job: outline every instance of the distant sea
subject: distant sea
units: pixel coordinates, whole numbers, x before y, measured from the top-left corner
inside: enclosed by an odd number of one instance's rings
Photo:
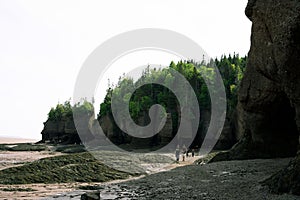
[[[4,136],[0,136],[0,144],[4,144],[19,143],[31,143],[38,142],[38,140],[37,139],[33,139],[19,138],[8,137]]]

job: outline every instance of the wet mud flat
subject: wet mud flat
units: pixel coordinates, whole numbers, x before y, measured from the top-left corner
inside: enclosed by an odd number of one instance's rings
[[[167,199],[194,199],[217,200],[234,199],[238,200],[259,199],[282,200],[295,200],[300,198],[296,196],[287,194],[279,195],[270,193],[267,187],[261,185],[260,182],[267,178],[287,165],[290,159],[264,159],[237,161],[227,161],[201,165],[190,165],[176,168],[169,171],[154,174],[135,180],[102,186],[98,191],[91,192],[86,195],[100,196],[101,199],[156,199],[160,200]],[[59,199],[67,199],[71,197],[66,195],[64,196],[55,196]],[[80,199],[80,195],[78,195],[72,199]]]

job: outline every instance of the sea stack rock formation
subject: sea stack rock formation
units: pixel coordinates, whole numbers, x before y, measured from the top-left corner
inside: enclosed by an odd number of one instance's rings
[[[300,118],[300,1],[294,0],[250,0],[245,11],[246,15],[252,22],[251,48],[249,54],[246,72],[242,81],[238,96],[238,104],[237,111],[238,119],[237,132],[242,138],[228,153],[220,154],[213,159],[213,161],[238,159],[279,157],[296,156],[299,146]],[[291,162],[290,167],[273,177],[269,184],[273,187],[273,191],[282,192],[290,192],[300,195],[300,161],[299,156]]]
[[[44,123],[44,127],[41,133],[42,134],[42,138],[41,142],[46,143],[51,143],[56,144],[60,143],[67,144],[72,144],[76,143],[78,144],[81,142],[79,137],[73,120],[65,117],[61,120],[57,121],[49,120],[49,119]]]

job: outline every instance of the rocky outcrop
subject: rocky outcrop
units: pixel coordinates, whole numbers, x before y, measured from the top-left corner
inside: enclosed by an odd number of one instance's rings
[[[257,157],[273,157],[294,156],[297,151],[297,145],[299,144],[300,112],[300,48],[300,2],[291,0],[286,1],[276,0],[251,0],[246,9],[246,15],[253,21],[251,41],[251,48],[249,54],[247,68],[241,84],[238,96],[239,100],[237,108],[237,133],[242,136],[241,141],[226,155],[227,159],[239,159]]]
[[[134,138],[136,137],[131,138],[131,142],[130,145],[134,148],[140,148],[152,146],[163,146],[168,144],[173,138],[174,137],[172,133],[173,130],[172,125],[172,121],[171,114],[169,113],[167,113],[166,120],[166,122],[164,126],[161,131],[154,136],[150,138]],[[148,124],[149,122],[149,118],[147,114],[145,112],[145,115],[140,117],[137,124],[144,126]]]
[[[296,195],[300,195],[300,154],[298,154],[298,156],[292,160],[286,168],[280,171],[263,182],[264,185],[268,185],[272,192],[279,193],[291,193]]]
[[[229,152],[220,154],[213,159],[213,161],[238,159],[276,157],[295,156],[299,142],[300,118],[300,7],[300,2],[293,0],[250,0],[245,11],[246,14],[252,22],[251,48],[249,54],[247,68],[241,84],[238,96],[239,98],[237,110],[238,119],[237,128],[237,133],[243,137]],[[288,192],[290,191],[295,194],[300,194],[299,186],[300,182],[299,175],[299,167],[300,161],[298,156],[290,165],[287,169],[273,177],[273,190]]]
[[[81,120],[78,120],[76,128],[74,123],[73,116],[64,116],[59,120],[52,120],[48,119],[45,123],[44,121],[44,127],[41,133],[42,134],[42,138],[41,142],[43,143],[62,144],[78,144],[82,143],[80,137],[85,137],[84,140],[86,141],[90,139],[92,141],[93,137],[91,130],[93,122],[94,116],[81,116]],[[79,138],[78,131],[80,131],[81,135]]]
[[[114,130],[114,125],[110,117],[108,116],[110,115],[106,115],[102,117],[99,120],[100,127],[101,127],[106,136],[107,137],[111,139],[113,139],[115,137]]]
[[[114,122],[112,116],[108,115],[102,116],[98,119],[101,127],[103,131],[107,138],[115,144],[127,144],[129,148],[134,148],[140,149],[152,147],[156,147],[158,148],[167,145],[173,139],[177,132],[172,129],[174,129],[173,125],[174,121],[172,119],[171,113],[167,113],[166,123],[162,130],[157,134],[150,138],[138,138],[132,137],[120,130]],[[238,141],[238,137],[235,133],[236,114],[235,112],[231,115],[226,117],[225,123],[220,137],[215,147],[216,150],[224,150],[229,149]],[[210,111],[205,110],[201,112],[201,120],[197,135],[192,145],[194,147],[199,147],[204,139],[210,122],[211,115]],[[141,126],[146,126],[149,122],[149,118],[147,112],[145,112],[137,119],[136,123]],[[177,138],[179,143],[185,143],[182,141],[186,138]],[[120,125],[126,130],[126,122]],[[98,131],[92,131],[96,133]],[[191,138],[186,139],[190,140]]]
[[[230,149],[233,145],[237,143],[237,142],[240,138],[240,136],[236,134],[236,130],[235,129],[237,126],[236,122],[237,120],[236,112],[234,111],[235,112],[231,113],[226,117],[224,125],[220,136],[215,146],[214,147],[215,150],[226,150]]]
[[[55,143],[73,144],[75,143],[79,144],[80,142],[79,136],[78,136],[76,128],[72,119],[68,118],[65,118],[59,121],[54,121],[48,120],[44,123],[44,127],[41,134],[42,134],[42,141],[40,142],[47,143]]]
[[[167,113],[166,123],[162,130],[158,134],[151,138],[134,138],[127,134],[122,132],[120,128],[115,123],[112,116],[109,114],[101,116],[98,120],[94,119],[94,115],[81,116],[82,120],[77,120],[77,126],[75,127],[73,116],[64,116],[58,120],[49,119],[44,123],[44,127],[42,131],[42,143],[63,144],[80,144],[82,139],[86,142],[90,142],[104,145],[108,143],[104,141],[108,139],[117,145],[126,144],[133,148],[146,148],[155,146],[159,147],[167,145],[174,137],[176,133],[174,130],[172,115],[171,113]],[[227,116],[224,127],[218,142],[214,149],[221,149],[219,150],[229,149],[238,140],[234,130],[236,117],[232,116]],[[210,121],[211,113],[207,110],[201,110],[201,117],[200,128],[198,129],[198,133],[194,141],[193,146],[201,146],[201,142],[204,140]],[[143,112],[136,122],[141,126],[146,126],[149,122],[149,117],[147,112]],[[105,135],[105,137],[101,134],[96,134],[102,132],[97,129],[101,127]],[[120,125],[126,130],[126,122]],[[79,138],[78,131],[81,133]],[[98,125],[99,122],[100,127]]]
[[[114,122],[112,116],[108,115],[102,116],[98,119],[100,125],[104,133],[109,140],[118,145],[119,144],[127,144],[132,148],[148,148],[152,146],[156,146],[159,145],[159,146],[168,144],[173,138],[172,131],[172,120],[171,115],[169,112],[167,115],[166,123],[162,130],[155,136],[151,138],[138,138],[132,137],[122,131],[117,126]],[[144,126],[148,124],[149,122],[149,118],[147,113],[146,112],[138,118],[136,123],[140,125],[140,126]],[[123,123],[122,125],[121,123],[122,129],[126,130],[126,123]],[[95,133],[98,131],[94,131]]]

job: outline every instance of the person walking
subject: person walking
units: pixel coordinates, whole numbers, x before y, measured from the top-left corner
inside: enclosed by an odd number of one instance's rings
[[[185,161],[185,157],[186,155],[187,149],[185,145],[183,145],[182,150],[182,161],[184,162]]]
[[[192,157],[194,157],[195,153],[194,149],[192,149]]]
[[[177,162],[179,162],[180,153],[180,149],[178,144],[177,147],[175,150],[176,163]]]
[[[186,152],[186,158],[190,157],[189,156],[189,149],[187,149]]]

